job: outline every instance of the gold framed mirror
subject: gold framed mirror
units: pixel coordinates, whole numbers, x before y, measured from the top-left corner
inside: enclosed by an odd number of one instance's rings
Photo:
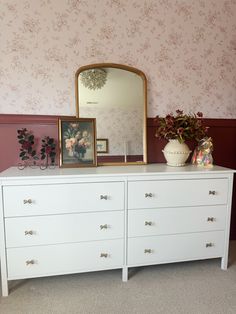
[[[145,74],[138,69],[125,65],[110,63],[98,63],[84,66],[78,69],[75,75],[76,111],[76,116],[82,118],[96,118],[97,132],[97,159],[98,165],[115,165],[138,164],[147,164],[147,135],[146,131],[147,111],[147,80]]]

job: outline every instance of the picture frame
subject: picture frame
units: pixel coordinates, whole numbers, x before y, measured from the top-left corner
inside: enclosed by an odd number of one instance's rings
[[[103,139],[97,139],[96,141],[96,145],[97,153],[108,153],[109,148],[108,145],[108,139],[107,139],[101,138]]]
[[[59,148],[60,152],[59,161],[59,166],[67,168],[80,167],[93,167],[97,166],[96,149],[96,118],[79,118],[71,117],[69,118],[59,118],[58,122],[59,140]]]

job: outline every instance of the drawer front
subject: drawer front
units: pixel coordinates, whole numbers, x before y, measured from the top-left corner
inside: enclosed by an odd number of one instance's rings
[[[88,211],[119,210],[124,209],[124,186],[123,182],[108,182],[102,183],[97,183],[60,184],[24,186],[7,186],[3,188],[4,206],[5,217],[19,216],[52,214],[56,213],[79,212]]]
[[[189,207],[169,208],[149,209],[129,210],[128,215],[128,237],[149,236],[154,235],[169,234],[193,232],[223,230],[225,229],[226,215],[227,210],[226,206],[210,206],[206,207]]]
[[[224,231],[218,231],[216,232],[208,232],[187,234],[183,234],[163,236],[146,237],[140,238],[130,238],[128,241],[128,265],[131,266],[145,265],[158,263],[173,262],[188,260],[201,259],[220,257],[223,255]]]
[[[195,180],[197,179],[179,180],[143,181],[137,181],[129,182],[128,187],[128,208],[130,209],[164,207],[189,206],[212,205],[219,205],[227,203],[228,180],[223,178],[221,179],[203,179]]]
[[[7,249],[7,254],[8,280],[15,279],[29,278],[31,277],[55,275],[78,272],[116,268],[121,268],[123,265],[123,240],[111,240],[109,241],[99,241],[79,243],[64,244],[44,246],[21,248],[17,248]]]
[[[5,218],[6,242],[6,248],[15,247],[52,244],[63,243],[86,241],[112,239],[123,238],[124,220],[124,215],[123,211],[114,211],[110,212],[87,213],[54,215],[42,216]]]

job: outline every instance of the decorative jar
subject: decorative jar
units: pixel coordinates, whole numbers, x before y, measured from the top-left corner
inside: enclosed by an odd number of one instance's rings
[[[164,155],[167,162],[167,165],[172,166],[184,166],[186,161],[188,158],[191,152],[191,151],[186,143],[180,143],[178,139],[170,139],[162,151]]]

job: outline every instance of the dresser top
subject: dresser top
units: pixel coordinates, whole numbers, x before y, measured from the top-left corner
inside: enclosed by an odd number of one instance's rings
[[[57,167],[53,169],[48,169],[42,170],[38,168],[34,169],[28,167],[20,171],[17,167],[12,167],[0,173],[0,179],[4,180],[11,179],[39,178],[43,178],[74,177],[83,177],[106,176],[124,176],[128,175],[130,176],[137,175],[135,176],[150,175],[165,175],[184,174],[182,175],[191,174],[222,173],[232,173],[236,172],[236,170],[231,169],[218,166],[214,166],[210,168],[205,168],[191,165],[187,165],[182,167],[174,167],[168,166],[165,164],[158,163],[160,164],[137,165],[123,166],[102,166],[87,168],[61,168]]]

